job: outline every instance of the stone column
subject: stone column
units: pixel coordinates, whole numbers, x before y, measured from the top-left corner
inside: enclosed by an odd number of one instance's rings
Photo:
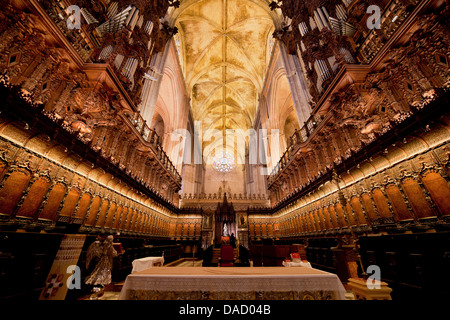
[[[166,45],[164,52],[156,54],[152,59],[150,66],[150,74],[157,80],[145,79],[144,84],[142,91],[141,97],[142,101],[138,108],[141,115],[146,122],[150,124],[152,120],[154,113],[155,108],[164,72],[165,64],[169,50],[170,45]]]
[[[302,127],[304,123],[308,119],[310,115],[312,110],[308,100],[310,99],[310,95],[302,72],[300,64],[296,56],[289,55],[285,46],[281,41],[277,41],[279,46],[280,52],[285,68],[292,95],[294,106],[297,116],[299,122],[299,126]]]

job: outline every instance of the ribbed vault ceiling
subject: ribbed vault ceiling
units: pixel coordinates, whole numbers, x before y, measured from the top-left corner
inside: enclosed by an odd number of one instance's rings
[[[255,118],[258,102],[258,96],[261,91],[270,57],[270,44],[274,28],[273,15],[269,8],[267,0],[204,0],[200,1],[184,0],[177,11],[176,23],[179,33],[181,46],[180,51],[180,58],[187,88],[190,94],[192,110],[194,120],[202,121],[203,132],[209,129],[216,129],[223,132],[227,129],[238,129],[247,130],[252,127]],[[224,141],[217,139],[212,143],[205,140],[203,147],[205,157],[215,147],[222,146]]]

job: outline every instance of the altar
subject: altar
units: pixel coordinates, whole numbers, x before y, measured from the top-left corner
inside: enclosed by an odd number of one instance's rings
[[[134,273],[145,270],[152,267],[159,267],[163,266],[164,262],[164,257],[144,257],[146,258],[136,259],[132,261],[132,273]]]
[[[182,267],[174,268],[163,267],[149,269],[128,275],[119,296],[119,300],[345,300],[345,290],[337,275],[311,268],[259,267],[238,267],[228,268],[206,267]]]

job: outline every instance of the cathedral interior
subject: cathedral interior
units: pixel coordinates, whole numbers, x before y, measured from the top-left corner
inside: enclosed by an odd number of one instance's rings
[[[377,266],[393,301],[438,295],[450,282],[445,275],[450,269],[450,118],[449,111],[450,59],[449,0],[72,0],[0,0],[0,299],[39,300],[65,239],[82,239],[74,259],[83,280],[81,290],[68,290],[65,300],[76,300],[88,295],[91,289],[85,282],[93,268],[87,266],[90,245],[112,235],[122,251],[112,259],[110,288],[124,281],[133,269],[133,260],[151,256],[163,256],[165,266],[188,260],[205,268],[220,267],[220,247],[230,244],[234,245],[234,267],[282,267],[292,253],[298,252],[313,268],[337,275],[348,291],[349,279],[366,279],[371,273],[368,266]]]

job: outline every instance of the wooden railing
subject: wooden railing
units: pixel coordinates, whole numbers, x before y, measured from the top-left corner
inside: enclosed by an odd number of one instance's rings
[[[181,186],[182,179],[176,168],[163,149],[161,145],[161,140],[157,133],[148,126],[145,121],[139,113],[132,113],[124,112],[123,114],[125,119],[129,126],[133,127],[138,135],[141,137],[145,144],[150,147],[155,151],[156,157],[158,159],[168,173],[169,172],[173,176],[177,184]]]
[[[306,143],[309,138],[316,130],[325,118],[314,113],[308,118],[308,119],[300,130],[296,130],[293,135],[289,139],[289,144],[280,159],[277,163],[273,168],[271,174],[267,177],[268,187],[270,187],[273,183],[277,176],[287,165],[292,158],[292,156],[299,145]]]

